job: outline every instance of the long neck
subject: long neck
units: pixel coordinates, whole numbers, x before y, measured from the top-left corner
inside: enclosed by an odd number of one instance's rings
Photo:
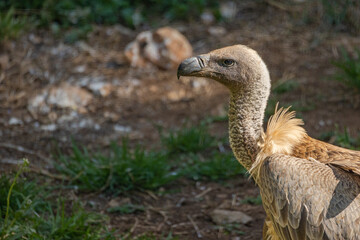
[[[258,152],[258,148],[257,143],[261,135],[263,121],[266,105],[270,90],[270,79],[264,84],[255,84],[250,89],[231,91],[229,114],[229,125],[230,141],[231,147],[238,161],[239,161],[248,171],[255,160],[256,155]]]

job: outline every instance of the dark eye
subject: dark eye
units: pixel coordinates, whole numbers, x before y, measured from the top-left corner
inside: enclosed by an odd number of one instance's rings
[[[235,61],[231,59],[224,59],[223,61],[222,59],[221,65],[226,66],[224,67],[228,67],[231,66],[235,64]]]

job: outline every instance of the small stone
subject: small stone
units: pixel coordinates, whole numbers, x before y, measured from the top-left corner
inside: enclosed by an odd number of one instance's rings
[[[230,20],[234,19],[237,13],[237,6],[235,2],[233,1],[230,1],[226,2],[222,2],[220,5],[220,13],[222,17],[228,20]]]
[[[100,96],[105,97],[107,96],[112,92],[113,86],[111,84],[103,82],[92,82],[94,83],[90,83],[88,86],[91,91],[98,95],[102,95]]]
[[[108,207],[113,208],[111,207],[116,207],[126,204],[130,204],[131,202],[130,198],[122,198],[119,197],[111,199],[108,203]]]
[[[212,219],[216,224],[221,225],[232,223],[247,224],[255,219],[253,219],[253,218],[244,213],[240,211],[234,211],[228,210],[216,209],[210,214]]]
[[[213,23],[214,23],[215,19],[214,15],[209,11],[206,11],[202,13],[200,17],[201,20],[204,24],[209,25]]]
[[[226,30],[224,27],[218,26],[211,26],[213,27],[209,27],[208,30],[209,33],[214,36],[218,36],[217,37],[225,35],[227,31]]]
[[[127,133],[131,132],[131,127],[127,126],[118,125],[114,125],[114,130],[117,132]]]
[[[56,130],[57,129],[57,125],[55,124],[47,124],[49,125],[45,125],[41,126],[41,130],[48,131],[50,131],[51,132]]]
[[[23,121],[15,117],[11,117],[8,123],[10,125],[23,125]]]
[[[78,109],[86,106],[92,99],[92,95],[85,90],[81,88],[76,86],[72,86],[68,84],[62,84],[62,85],[58,87],[54,87],[49,90],[47,99],[47,103],[53,105],[63,108],[67,108]]]
[[[86,68],[86,65],[82,65],[75,67],[74,72],[78,73],[82,73],[85,72]]]

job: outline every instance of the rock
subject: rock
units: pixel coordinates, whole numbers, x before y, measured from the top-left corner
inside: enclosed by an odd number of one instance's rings
[[[93,92],[98,95],[102,95],[100,96],[105,97],[107,96],[112,92],[113,86],[111,84],[103,82],[93,82],[88,85],[88,88]]]
[[[113,86],[113,85],[104,81],[104,77],[100,76],[86,76],[79,79],[77,84],[82,87],[86,88],[93,92],[95,94],[104,97],[108,96],[112,91],[114,87]]]
[[[50,88],[48,94],[47,99],[47,103],[61,108],[68,108],[77,109],[85,107],[89,102],[92,98],[92,95],[87,91],[79,87],[70,85],[65,83],[66,84],[63,84],[58,87],[54,87]]]
[[[204,24],[209,25],[213,23],[214,23],[215,19],[214,15],[209,11],[206,11],[202,13],[200,17],[201,20]]]
[[[211,26],[213,27],[209,27],[208,30],[209,33],[214,36],[219,36],[217,37],[225,35],[227,31],[226,30],[224,27],[218,26]]]
[[[46,125],[42,125],[40,128],[42,129],[40,130],[49,131],[51,132],[56,130],[57,129],[57,125],[55,124],[48,124]]]
[[[130,133],[132,129],[130,128],[132,127],[119,125],[114,125],[114,129],[116,132],[129,133]]]
[[[49,88],[44,89],[41,93],[31,98],[28,103],[28,110],[33,113],[39,112],[44,114],[49,113],[52,107],[55,106],[61,108],[70,108],[76,110],[80,110],[84,108],[93,98],[91,94],[87,91],[78,86],[74,86],[64,83],[57,87],[53,86]]]
[[[254,220],[253,218],[244,213],[240,211],[224,210],[220,209],[216,209],[210,214],[212,219],[216,224],[220,225],[232,223],[248,224],[250,222]]]
[[[146,31],[139,34],[134,41],[128,44],[125,50],[125,55],[127,59],[133,67],[150,67],[155,65],[163,69],[175,69],[182,60],[191,56],[192,54],[192,47],[186,38],[177,30],[169,27],[163,27],[153,32],[149,31]]]
[[[233,1],[230,1],[226,2],[222,2],[220,5],[220,13],[222,17],[228,20],[230,20],[234,19],[237,13],[237,6],[235,2]]]
[[[118,197],[111,199],[108,203],[108,207],[113,208],[111,207],[116,207],[126,204],[131,204],[131,202],[130,198],[123,198]]]
[[[80,65],[76,67],[75,66],[74,71],[76,73],[84,73],[86,70],[86,65]]]
[[[23,125],[23,121],[22,120],[15,117],[11,117],[8,123],[10,125]]]

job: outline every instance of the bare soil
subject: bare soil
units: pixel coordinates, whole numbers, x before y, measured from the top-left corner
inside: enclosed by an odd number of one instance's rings
[[[14,168],[16,162],[23,157],[28,157],[34,169],[46,169],[50,167],[46,161],[57,148],[69,153],[72,140],[96,150],[107,149],[112,140],[120,142],[124,135],[128,135],[132,144],[152,148],[160,146],[158,126],[168,129],[179,128],[186,122],[195,124],[209,116],[223,115],[229,98],[227,90],[217,83],[206,80],[182,79],[177,81],[176,70],[168,71],[156,69],[132,69],[123,56],[124,47],[140,32],[125,32],[115,26],[110,27],[98,26],[85,42],[79,42],[73,45],[66,45],[46,31],[38,31],[27,34],[15,41],[4,43],[0,50],[0,55],[8,57],[8,61],[0,61],[0,172]],[[323,133],[346,127],[354,137],[360,130],[359,95],[353,90],[332,79],[336,70],[330,62],[338,57],[341,45],[350,51],[360,44],[360,38],[350,34],[306,25],[293,17],[291,13],[263,4],[258,6],[250,1],[240,8],[237,18],[231,22],[217,24],[226,29],[226,34],[218,36],[209,34],[209,27],[197,21],[189,24],[181,23],[169,25],[182,31],[192,44],[196,55],[221,47],[241,43],[256,49],[268,66],[273,82],[283,79],[293,79],[299,83],[299,87],[278,97],[280,104],[288,105],[297,102],[304,106],[311,106],[310,110],[301,111],[301,115],[305,122],[305,128],[311,136],[318,137]],[[247,196],[257,197],[258,190],[252,181],[240,177],[222,183],[181,180],[163,189],[164,194],[159,195],[149,192],[135,192],[128,196],[119,196],[117,201],[124,199],[148,207],[146,211],[127,215],[111,214],[110,226],[124,233],[132,230],[132,237],[152,232],[155,236],[166,236],[170,232],[181,239],[198,239],[198,235],[188,216],[194,221],[204,239],[260,239],[265,215],[261,206],[240,203]],[[45,114],[34,114],[28,110],[28,100],[49,85],[58,85],[63,82],[75,83],[83,76],[92,77],[100,76],[105,81],[114,84],[114,91],[105,97],[95,95],[90,104],[72,121],[59,122],[59,117],[68,115],[74,110],[54,109]],[[217,207],[225,204],[230,209],[238,209],[253,217],[255,221],[239,227],[244,235],[217,227],[208,214]],[[104,195],[91,196],[76,193],[82,200],[95,203],[94,210],[104,212],[112,198]],[[227,122],[212,125],[213,133],[224,136],[227,131]],[[130,134],[114,130],[115,125],[131,127]],[[55,123],[57,129],[51,132],[40,127]],[[13,117],[22,121],[17,124],[10,124]],[[207,190],[206,194],[199,198],[195,196]],[[83,119],[91,123],[81,125]],[[101,128],[94,128],[95,123]],[[79,66],[85,70],[79,71]]]

